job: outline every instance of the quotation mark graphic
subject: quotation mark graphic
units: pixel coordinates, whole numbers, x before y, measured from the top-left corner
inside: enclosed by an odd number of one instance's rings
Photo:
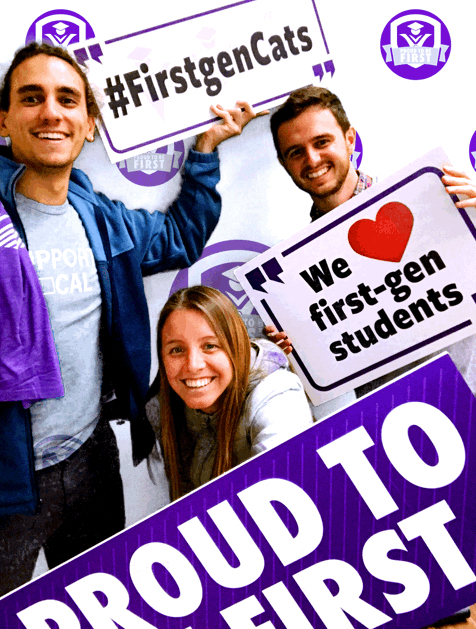
[[[131,101],[124,95],[125,87],[121,81],[119,75],[115,75],[115,84],[112,84],[111,79],[109,76],[106,80],[107,87],[104,91],[109,98],[109,106],[113,111],[115,120],[119,117],[119,109],[121,109],[124,116],[128,114],[126,105]],[[88,46],[77,49],[73,52],[79,64],[84,65],[90,58],[100,63],[102,63],[100,59],[103,54],[99,42]]]
[[[326,60],[322,66],[322,64],[318,64],[312,67],[314,76],[318,77],[321,82],[324,76],[324,73],[330,73],[332,78],[335,72],[335,68],[334,64],[332,60]]]
[[[109,106],[113,111],[115,120],[119,117],[118,109],[121,108],[124,116],[128,115],[126,106],[130,102],[128,98],[124,96],[125,85],[120,80],[120,75],[115,75],[115,84],[113,85],[109,76],[106,81],[107,87],[104,91],[109,98]],[[115,98],[117,94],[120,98]]]
[[[285,283],[278,277],[283,270],[278,262],[275,258],[273,258],[263,263],[262,268],[269,280],[281,283]],[[246,274],[246,277],[254,290],[266,293],[267,292],[262,286],[267,280],[259,266]]]
[[[100,63],[101,63],[100,57],[103,55],[102,50],[100,44],[96,43],[89,46],[87,50],[85,46],[74,51],[74,54],[78,63],[81,65],[85,65],[85,62],[91,58]],[[89,54],[87,53],[89,49]]]

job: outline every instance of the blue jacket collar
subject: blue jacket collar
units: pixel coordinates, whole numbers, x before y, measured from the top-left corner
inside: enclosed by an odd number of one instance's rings
[[[98,205],[98,199],[96,194],[93,189],[91,182],[85,173],[79,169],[73,168],[71,173],[69,187],[69,194],[75,194],[81,197],[87,201],[95,205]]]
[[[0,149],[0,170],[1,174],[0,179],[0,195],[11,207],[15,207],[14,196],[14,186],[16,182],[25,169],[24,165],[13,161],[10,148],[1,146]]]

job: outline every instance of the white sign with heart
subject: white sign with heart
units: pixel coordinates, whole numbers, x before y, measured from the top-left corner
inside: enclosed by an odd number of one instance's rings
[[[371,187],[295,235],[239,268],[236,274],[264,321],[286,331],[294,347],[290,360],[301,377],[314,404],[318,404],[397,369],[476,332],[476,281],[473,273],[468,273],[468,264],[476,258],[476,231],[472,221],[472,210],[459,210],[441,182],[442,165],[450,162],[442,149],[435,149],[384,181]]]

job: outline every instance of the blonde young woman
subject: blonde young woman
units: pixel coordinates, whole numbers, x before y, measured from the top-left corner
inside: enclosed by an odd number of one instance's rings
[[[206,286],[195,286],[178,291],[169,298],[159,317],[158,338],[159,371],[148,395],[147,415],[157,433],[162,450],[172,501],[255,455],[294,436],[312,423],[310,409],[299,378],[289,370],[286,356],[275,344],[263,339],[250,340],[245,326],[238,312],[229,299],[217,290]]]

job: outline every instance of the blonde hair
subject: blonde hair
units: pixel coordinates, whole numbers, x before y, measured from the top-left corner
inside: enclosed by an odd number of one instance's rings
[[[222,348],[226,353],[232,365],[233,377],[224,394],[223,401],[218,412],[217,435],[217,450],[212,473],[213,479],[233,467],[233,447],[235,434],[245,399],[249,380],[250,360],[250,340],[245,326],[237,310],[230,300],[219,291],[213,288],[199,285],[179,290],[170,297],[160,314],[157,331],[157,346],[160,365],[158,374],[159,396],[159,425],[155,426],[161,445],[164,457],[165,469],[170,485],[171,498],[174,500],[181,496],[180,455],[180,444],[177,436],[183,433],[185,422],[181,400],[169,385],[161,357],[162,353],[162,330],[170,314],[178,309],[195,310],[203,314],[216,335]]]

